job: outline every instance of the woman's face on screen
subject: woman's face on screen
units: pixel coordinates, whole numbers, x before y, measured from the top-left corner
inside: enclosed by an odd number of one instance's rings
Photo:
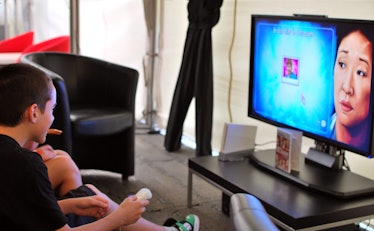
[[[348,127],[354,126],[359,124],[367,118],[369,111],[370,95],[372,72],[372,44],[360,31],[354,31],[347,35],[341,42],[338,48],[334,71],[334,103],[337,116],[337,123],[341,123],[343,126]]]

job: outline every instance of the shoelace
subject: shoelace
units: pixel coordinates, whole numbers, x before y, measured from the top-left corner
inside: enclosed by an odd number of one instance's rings
[[[186,222],[182,225],[187,229],[187,230],[192,231],[193,229],[192,225],[190,223]]]

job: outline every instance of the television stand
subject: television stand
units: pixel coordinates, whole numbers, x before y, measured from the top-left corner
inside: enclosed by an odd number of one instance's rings
[[[335,170],[311,164],[305,163],[305,155],[301,154],[300,161],[300,172],[295,172],[287,173],[275,167],[275,149],[270,149],[268,150],[258,150],[249,155],[249,162],[254,164],[259,167],[279,176],[296,184],[307,189],[327,194],[337,198],[345,199],[368,195],[374,195],[374,181],[365,177],[359,175],[345,170]]]

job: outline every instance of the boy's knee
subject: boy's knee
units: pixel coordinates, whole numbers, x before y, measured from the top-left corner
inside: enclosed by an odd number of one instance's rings
[[[85,186],[89,188],[95,192],[98,192],[99,191],[94,185],[90,184],[85,184]]]
[[[57,149],[58,150],[54,150],[57,156],[62,156],[68,158],[72,159],[71,158],[71,156],[67,152],[63,150]]]

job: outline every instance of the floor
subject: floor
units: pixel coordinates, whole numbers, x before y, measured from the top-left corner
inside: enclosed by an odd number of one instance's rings
[[[82,170],[82,174],[84,182],[94,184],[113,199],[118,202],[122,201],[127,195],[136,193],[141,187],[147,187],[152,191],[153,197],[143,217],[161,225],[168,217],[173,217],[180,220],[186,215],[190,213],[198,214],[201,222],[200,231],[224,231],[228,230],[229,221],[229,217],[221,212],[221,191],[198,177],[194,176],[193,181],[193,204],[192,208],[187,208],[187,181],[188,169],[187,165],[189,157],[194,157],[194,150],[184,146],[179,151],[172,153],[167,152],[163,147],[164,137],[158,134],[149,134],[142,132],[138,132],[136,136],[136,164],[135,175],[131,177],[128,181],[122,182],[120,174],[96,170]]]

